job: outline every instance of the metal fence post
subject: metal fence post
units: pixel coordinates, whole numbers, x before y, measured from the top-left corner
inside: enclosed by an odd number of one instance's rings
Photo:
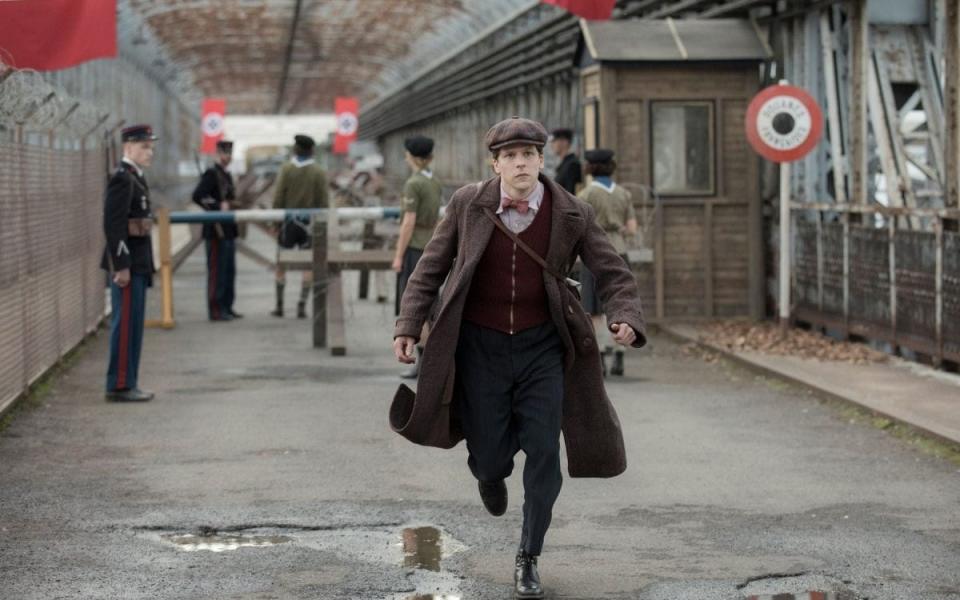
[[[935,242],[936,246],[935,255],[935,307],[936,351],[935,363],[938,367],[943,364],[944,356],[944,343],[943,328],[944,324],[943,313],[944,247],[943,220],[939,215],[934,221]]]

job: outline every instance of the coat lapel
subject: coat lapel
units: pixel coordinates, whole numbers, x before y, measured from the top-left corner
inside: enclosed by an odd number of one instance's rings
[[[585,230],[586,224],[582,215],[566,191],[541,173],[538,179],[550,189],[552,200],[552,212],[550,241],[546,259],[548,263],[562,273],[568,270],[572,263],[574,248]],[[477,195],[470,203],[464,225],[465,237],[463,247],[466,257],[454,295],[471,280],[475,269],[493,233],[494,225],[483,212],[485,208],[496,210],[500,201],[500,177],[494,177],[482,183]]]
[[[552,180],[541,174],[539,179],[550,189],[552,201],[552,217],[550,241],[546,260],[553,268],[565,274],[572,264],[574,257],[573,252],[586,227],[586,222],[569,194]]]

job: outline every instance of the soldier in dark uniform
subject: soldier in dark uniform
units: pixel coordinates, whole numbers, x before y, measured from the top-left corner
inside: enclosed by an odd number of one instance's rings
[[[207,281],[207,294],[208,316],[211,321],[228,321],[243,316],[233,310],[235,295],[236,261],[236,250],[235,241],[238,236],[238,227],[236,223],[204,223],[203,228],[203,237],[205,241],[208,274]],[[233,142],[222,140],[217,142],[217,162],[204,172],[192,195],[193,201],[207,211],[224,211],[231,210],[236,197],[234,183],[231,175],[226,169],[232,159]]]
[[[577,192],[577,186],[583,182],[581,164],[577,157],[572,151],[573,131],[565,128],[553,129],[551,137],[551,149],[556,155],[562,158],[556,169],[555,181],[572,195]]]
[[[123,156],[121,163],[109,181],[105,195],[104,218],[104,231],[107,243],[101,266],[110,273],[112,315],[111,320],[110,355],[106,385],[106,399],[113,401],[149,401],[154,395],[138,388],[138,371],[143,337],[146,289],[151,286],[154,269],[150,235],[153,221],[148,188],[142,169],[151,165],[153,153],[153,142],[157,139],[149,125],[136,125],[122,130]]]

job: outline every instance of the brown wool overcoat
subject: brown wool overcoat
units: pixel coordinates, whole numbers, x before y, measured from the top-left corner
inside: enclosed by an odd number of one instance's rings
[[[464,306],[477,264],[486,248],[495,226],[483,212],[485,206],[495,211],[500,201],[500,177],[494,177],[484,182],[463,187],[454,194],[406,287],[393,336],[419,337],[423,323],[429,318],[433,326],[422,354],[416,395],[408,386],[401,384],[390,407],[390,427],[415,443],[443,448],[453,448],[463,437],[457,413],[459,403],[455,367],[455,357]],[[595,338],[573,339],[563,315],[563,304],[557,279],[544,272],[550,314],[566,348],[563,417],[562,427],[570,477],[614,477],[627,468],[623,439],[618,417],[605,392],[599,351]],[[549,248],[545,261],[562,274],[568,272],[578,255],[597,280],[609,323],[627,323],[637,332],[636,348],[645,344],[645,328],[635,278],[595,222],[593,209],[541,174],[540,179],[552,193],[552,221]]]

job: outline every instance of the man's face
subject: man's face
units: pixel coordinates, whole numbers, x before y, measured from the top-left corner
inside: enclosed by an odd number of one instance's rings
[[[493,159],[493,169],[502,179],[505,185],[523,193],[530,191],[535,185],[538,179],[538,174],[544,165],[544,157],[534,145],[517,145],[502,148],[497,157]]]
[[[154,141],[147,141],[129,142],[124,144],[124,155],[135,163],[141,167],[151,167],[154,150]]]
[[[571,145],[570,141],[564,138],[556,137],[550,141],[552,153],[560,157],[566,156],[569,152]]]
[[[219,163],[224,167],[228,166],[232,160],[232,153],[228,152],[221,151],[217,151],[217,155]]]

